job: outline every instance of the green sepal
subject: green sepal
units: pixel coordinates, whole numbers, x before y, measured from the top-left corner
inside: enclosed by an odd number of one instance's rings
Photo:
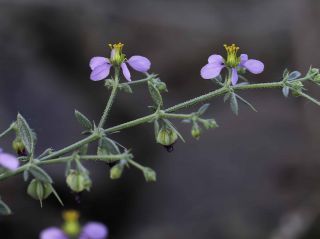
[[[91,130],[93,127],[92,123],[90,121],[87,117],[77,110],[75,110],[75,116],[77,120],[80,124],[83,127],[87,130]]]
[[[33,154],[35,145],[36,137],[34,132],[32,131],[27,122],[21,114],[18,114],[17,119],[16,126],[17,124],[17,134],[22,141],[26,149],[29,154]]]

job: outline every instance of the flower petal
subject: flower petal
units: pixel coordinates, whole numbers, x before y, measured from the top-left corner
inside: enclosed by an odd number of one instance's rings
[[[125,77],[127,81],[131,81],[131,75],[129,70],[126,64],[124,63],[125,62],[121,63],[121,66],[123,74]]]
[[[44,230],[40,233],[40,239],[68,239],[67,237],[61,229],[55,227],[51,227],[49,228],[48,228]]]
[[[80,239],[106,239],[108,235],[108,230],[106,226],[101,223],[95,222],[92,222],[88,223],[83,227],[82,232],[79,238]]]
[[[129,58],[127,62],[134,70],[145,73],[146,72],[150,69],[151,64],[150,60],[145,57],[136,55]]]
[[[246,61],[244,65],[244,67],[252,73],[255,74],[261,74],[259,73],[263,72],[264,68],[264,64],[260,61],[253,59],[249,59],[251,60]]]
[[[224,58],[220,55],[214,54],[210,56],[209,55],[208,62],[210,63],[219,64],[223,64],[224,62]]]
[[[19,166],[19,160],[14,156],[10,154],[4,153],[0,153],[0,167],[3,167],[7,169],[12,171],[16,170]]]
[[[110,63],[110,62],[107,58],[98,56],[91,58],[89,65],[90,65],[91,70],[95,70],[93,69],[96,68],[98,66],[102,65],[106,63]]]
[[[245,63],[246,62],[248,61],[248,55],[246,54],[241,54],[240,57],[240,67],[244,67],[243,66]]]
[[[220,75],[221,70],[226,66],[218,64],[213,64],[209,63],[208,64],[204,66],[201,70],[201,77],[204,79],[211,79],[217,77],[219,75]]]
[[[236,84],[238,81],[238,76],[237,69],[236,68],[232,68],[232,70],[231,81],[232,85],[236,85]]]
[[[108,63],[103,63],[105,64],[100,65],[96,67],[95,67],[90,76],[90,79],[94,81],[99,81],[104,79],[109,75],[110,71],[110,69],[112,65]]]

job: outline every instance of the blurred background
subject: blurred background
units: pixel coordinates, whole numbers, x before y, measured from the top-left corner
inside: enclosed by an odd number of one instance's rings
[[[19,175],[0,184],[1,197],[13,208],[14,216],[0,217],[1,238],[37,238],[40,230],[51,225],[59,226],[62,222],[61,213],[63,209],[75,208],[81,212],[83,221],[96,220],[108,224],[111,239],[190,239],[194,238],[245,239],[314,239],[320,237],[320,169],[319,156],[320,129],[318,125],[320,117],[320,108],[301,98],[284,98],[280,89],[241,92],[258,110],[257,114],[241,103],[239,117],[232,114],[228,104],[224,104],[222,98],[213,99],[207,116],[215,118],[220,126],[217,130],[205,132],[199,142],[190,137],[190,125],[175,123],[188,142],[176,144],[174,152],[170,153],[155,143],[152,125],[142,125],[114,135],[115,139],[132,150],[137,161],[156,170],[158,174],[158,183],[146,183],[140,172],[134,169],[127,170],[121,180],[110,181],[108,166],[103,163],[85,163],[92,173],[93,183],[92,192],[81,195],[81,204],[76,203],[75,198],[65,184],[63,165],[46,167],[55,180],[55,186],[66,205],[62,208],[53,196],[46,200],[43,209],[25,193],[27,185]],[[81,130],[72,113],[77,109],[98,122],[109,94],[101,82],[90,82],[88,62],[93,55],[110,55],[106,44],[120,41],[126,44],[124,50],[128,56],[136,54],[143,55],[152,60],[152,72],[159,73],[162,80],[167,83],[169,90],[165,97],[165,105],[170,106],[187,99],[212,90],[214,86],[211,82],[200,79],[199,72],[211,53],[224,54],[223,43],[237,43],[249,57],[262,60],[266,65],[264,73],[258,76],[247,75],[252,82],[264,82],[280,80],[284,68],[306,72],[311,64],[319,68],[320,50],[318,43],[320,39],[319,17],[320,1],[310,0],[271,0],[267,1],[249,0],[130,0],[54,0],[0,0],[0,130],[4,129],[15,119],[17,111],[23,114],[38,134],[38,153],[49,147],[58,149],[72,143],[81,138]],[[148,114],[151,102],[145,86],[134,87],[135,94],[120,93],[111,112],[107,126],[112,126]],[[320,97],[319,88],[309,85],[309,94]],[[0,143],[9,152],[12,138],[8,137]],[[142,75],[137,74],[134,79],[139,79]]]

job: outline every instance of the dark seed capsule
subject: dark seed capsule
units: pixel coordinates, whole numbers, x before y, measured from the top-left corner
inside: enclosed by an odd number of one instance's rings
[[[168,153],[169,151],[169,153],[173,151],[174,149],[173,145],[167,145],[169,146],[164,146],[167,151]]]
[[[22,157],[23,156],[28,156],[28,154],[25,148],[22,149],[17,151],[18,156]]]

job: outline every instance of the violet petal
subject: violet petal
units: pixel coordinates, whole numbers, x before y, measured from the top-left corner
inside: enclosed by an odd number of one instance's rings
[[[216,64],[207,63],[201,70],[201,77],[204,79],[212,79],[220,75],[221,70],[225,67],[224,65]]]
[[[236,84],[238,81],[238,76],[237,69],[236,68],[232,68],[232,70],[231,81],[232,85],[236,85]]]
[[[223,64],[224,62],[224,58],[220,55],[214,54],[210,56],[209,55],[208,61],[209,63],[218,64]]]
[[[40,233],[40,239],[68,239],[68,238],[61,229],[55,227],[51,227],[49,228],[48,228],[44,230]]]
[[[100,65],[96,67],[95,67],[90,76],[90,79],[94,81],[99,81],[104,79],[109,75],[110,71],[110,69],[112,65],[108,63],[103,63],[105,64]]]
[[[150,60],[145,57],[136,55],[131,57],[127,60],[128,63],[134,70],[145,73],[146,72],[150,69],[151,65],[151,64]]]
[[[246,61],[244,65],[245,68],[249,71],[254,74],[261,74],[259,73],[263,72],[264,68],[264,64],[260,61],[253,59],[249,59],[251,60]]]
[[[90,65],[91,70],[95,70],[93,69],[96,68],[98,66],[102,65],[106,63],[110,63],[110,62],[107,58],[98,56],[91,58],[89,65]]]
[[[108,235],[108,230],[106,226],[101,223],[95,222],[92,222],[88,223],[83,227],[82,232],[79,238],[80,239],[106,239]]]
[[[7,169],[12,171],[16,170],[19,166],[19,160],[14,156],[10,154],[4,153],[0,153],[0,167],[3,167]]]
[[[131,81],[131,75],[129,70],[126,64],[124,63],[125,62],[121,63],[121,66],[123,74],[125,77],[127,81]]]
[[[246,54],[241,54],[240,57],[240,67],[244,67],[242,66],[244,65],[247,60],[248,62],[248,55]]]

